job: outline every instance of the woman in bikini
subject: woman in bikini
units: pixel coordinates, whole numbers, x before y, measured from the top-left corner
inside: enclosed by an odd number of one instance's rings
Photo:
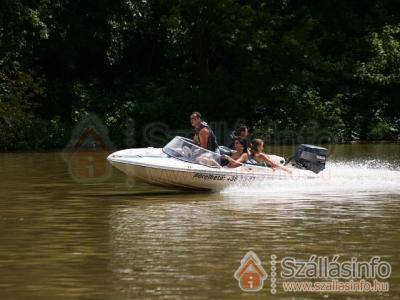
[[[264,141],[260,139],[254,139],[251,144],[251,150],[250,159],[252,159],[261,164],[266,162],[268,166],[274,170],[279,169],[283,170],[289,173],[290,175],[293,172],[289,169],[272,161],[268,156],[268,155],[263,152],[264,150]]]
[[[248,160],[247,148],[247,144],[246,141],[238,137],[234,137],[234,151],[231,156],[224,156],[224,158],[228,160],[228,164],[226,166],[230,168],[235,168],[240,166]]]

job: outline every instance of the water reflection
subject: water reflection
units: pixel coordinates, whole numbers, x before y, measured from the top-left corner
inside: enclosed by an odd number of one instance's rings
[[[267,259],[272,253],[282,256],[308,257],[312,254],[332,256],[336,254],[346,257],[354,256],[367,259],[374,255],[380,255],[392,263],[394,270],[400,258],[395,246],[399,244],[400,230],[387,231],[395,225],[398,211],[398,200],[395,195],[357,199],[340,199],[320,200],[316,199],[284,200],[277,201],[260,198],[249,202],[236,195],[213,195],[211,200],[202,195],[185,201],[178,196],[166,201],[136,205],[131,203],[125,206],[116,208],[111,212],[111,234],[112,258],[110,263],[114,276],[114,283],[123,294],[134,296],[175,295],[197,296],[204,293],[211,297],[218,297],[222,288],[227,298],[242,297],[232,276],[241,257],[247,250],[252,249],[258,253],[261,259]],[[398,273],[391,278],[392,292],[399,277]],[[268,296],[268,290],[259,295],[263,297]]]
[[[220,193],[193,193],[164,190],[136,183],[127,184],[125,176],[117,172],[106,183],[78,184],[69,176],[68,169],[58,153],[26,154],[0,154],[0,243],[0,294],[4,299],[17,298],[60,298],[137,299],[161,297],[200,299],[208,298],[223,299],[270,299],[268,280],[266,289],[253,295],[241,292],[233,275],[245,253],[251,249],[265,262],[271,254],[308,258],[311,254],[353,256],[363,260],[377,254],[392,264],[393,272],[390,281],[390,295],[353,295],[346,298],[395,299],[400,295],[399,251],[400,241],[399,215],[400,211],[400,178],[395,168],[399,147],[394,154],[392,146],[387,149],[388,165],[358,164],[371,149],[360,150],[360,159],[347,158],[343,155],[356,155],[353,151],[349,154],[337,145],[335,161],[330,164],[333,176],[315,184],[286,182],[245,188],[239,187],[228,189]],[[278,294],[275,299],[319,299],[325,295],[297,294]],[[337,295],[330,295],[325,298],[344,298]]]

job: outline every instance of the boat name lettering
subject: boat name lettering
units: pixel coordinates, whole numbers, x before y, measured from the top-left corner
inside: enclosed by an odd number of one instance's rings
[[[257,178],[254,176],[250,176],[230,175],[219,175],[209,174],[199,173],[195,173],[193,176],[193,178],[197,178],[202,179],[219,181],[226,180],[232,182],[244,181],[248,182],[253,181]]]
[[[195,173],[193,177],[194,178],[198,178],[211,180],[215,180],[220,181],[225,179],[225,175],[219,175],[207,174],[199,173]]]

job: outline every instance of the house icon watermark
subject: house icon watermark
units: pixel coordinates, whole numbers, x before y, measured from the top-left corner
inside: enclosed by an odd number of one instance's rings
[[[95,182],[102,182],[106,180],[110,177],[112,170],[106,159],[107,155],[114,149],[113,145],[108,137],[108,133],[106,128],[97,116],[93,114],[89,114],[86,118],[82,119],[75,128],[69,143],[63,151],[63,157],[68,166],[69,173],[74,180],[78,182],[92,183]]]
[[[356,257],[340,259],[340,255],[336,254],[331,257],[312,254],[307,258],[297,258],[289,256],[279,258],[274,254],[270,255],[269,288],[271,294],[277,294],[278,283],[277,279],[280,278],[279,285],[284,293],[290,293],[303,292],[316,293],[389,293],[389,284],[388,280],[392,273],[392,267],[389,262],[376,255],[366,260],[360,260]],[[256,292],[261,290],[264,286],[264,282],[267,278],[267,274],[262,265],[261,261],[253,251],[248,251],[241,260],[241,264],[234,274],[234,278],[238,281],[239,286],[243,291],[250,292]]]
[[[264,282],[267,278],[267,274],[262,266],[261,261],[256,254],[252,251],[248,251],[242,259],[241,264],[234,274],[235,279],[238,280],[239,287],[244,291],[249,292],[256,292],[262,289],[264,285]]]

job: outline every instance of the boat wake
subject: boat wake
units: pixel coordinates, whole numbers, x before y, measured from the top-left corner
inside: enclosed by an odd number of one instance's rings
[[[238,195],[255,196],[253,197],[266,196],[269,198],[308,198],[313,195],[326,196],[349,196],[354,197],[371,194],[396,194],[400,193],[400,167],[385,161],[372,160],[362,162],[352,161],[335,161],[327,163],[327,167],[324,171],[320,173],[320,178],[313,180],[301,179],[271,180],[244,186],[232,186],[225,189],[220,193],[231,196]]]

